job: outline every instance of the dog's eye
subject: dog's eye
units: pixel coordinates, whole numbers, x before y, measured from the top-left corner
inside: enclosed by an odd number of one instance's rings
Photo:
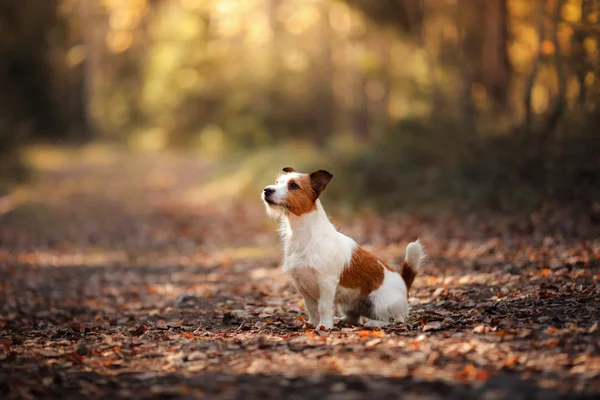
[[[295,182],[291,182],[289,185],[289,189],[292,190],[299,189],[299,187]]]

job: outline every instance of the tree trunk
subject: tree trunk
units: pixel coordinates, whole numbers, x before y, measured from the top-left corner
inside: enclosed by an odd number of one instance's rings
[[[510,76],[510,65],[507,50],[508,37],[507,24],[507,13],[506,0],[485,0],[484,18],[482,18],[483,26],[483,39],[481,57],[481,81],[496,106],[501,109],[505,107],[506,103],[508,84]]]
[[[331,29],[329,19],[329,4],[325,2],[320,5],[320,13],[321,13],[319,25],[320,47],[320,52],[315,72],[316,76],[314,89],[316,128],[317,142],[324,144],[334,131],[334,122],[335,102],[332,85],[333,79],[333,65],[331,57]]]
[[[0,103],[9,119],[18,119],[30,122],[33,132],[46,135],[59,133],[65,130],[65,123],[69,123],[62,116],[61,106],[52,95],[52,66],[50,62],[50,44],[48,40],[48,33],[56,24],[56,10],[57,4],[55,0],[40,2],[24,0],[17,2],[10,0],[2,0],[0,4],[0,13],[5,21],[0,21],[1,30],[0,35],[0,61],[2,73],[0,77]]]
[[[533,112],[531,102],[532,94],[535,78],[538,72],[542,51],[541,53],[542,43],[545,38],[544,22],[545,4],[545,0],[538,0],[537,11],[536,19],[537,17],[538,49],[536,55],[532,61],[532,67],[526,81],[524,99],[525,119],[524,117],[525,132],[530,131],[532,126]]]

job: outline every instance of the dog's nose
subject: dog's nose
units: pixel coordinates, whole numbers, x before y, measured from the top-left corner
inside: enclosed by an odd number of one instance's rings
[[[264,189],[264,192],[265,196],[268,196],[272,194],[273,192],[274,194],[275,189],[267,187],[267,188]]]

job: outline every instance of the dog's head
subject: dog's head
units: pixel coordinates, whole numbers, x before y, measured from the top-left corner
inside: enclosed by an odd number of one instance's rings
[[[292,214],[298,216],[312,211],[316,209],[316,201],[332,179],[334,175],[324,170],[318,170],[308,174],[296,172],[293,168],[287,167],[283,169],[284,173],[278,176],[274,185],[270,185],[263,189],[262,197],[269,215],[275,218],[285,215]]]

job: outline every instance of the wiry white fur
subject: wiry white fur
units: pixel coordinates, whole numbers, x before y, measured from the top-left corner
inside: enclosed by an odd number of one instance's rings
[[[415,270],[419,269],[423,261],[425,254],[422,246],[419,240],[414,241],[416,242],[412,242],[407,245],[405,258],[408,264],[414,268]]]
[[[279,175],[275,184],[267,186],[266,188],[274,189],[275,191],[271,197],[271,200],[277,204],[275,205],[269,204],[265,201],[265,196],[264,191],[261,198],[265,203],[267,214],[271,217],[275,219],[279,219],[285,215],[285,208],[281,205],[276,205],[278,204],[282,204],[285,200],[287,196],[288,192],[288,181],[293,178],[298,178],[302,175],[296,172]]]
[[[355,241],[339,232],[329,220],[319,200],[316,201],[316,210],[299,216],[287,212],[286,208],[278,204],[284,203],[288,194],[288,181],[292,178],[297,178],[301,175],[294,172],[281,175],[275,185],[267,186],[276,190],[270,199],[277,204],[269,204],[265,201],[267,212],[271,217],[279,218],[281,222],[280,232],[284,245],[284,254],[283,267],[285,272],[291,275],[297,288],[304,298],[309,317],[309,323],[317,327],[333,328],[334,305],[338,304],[342,310],[357,300],[360,294],[358,289],[350,289],[339,286],[340,277],[345,267],[350,264],[354,250],[357,246]],[[367,322],[368,326],[383,326],[392,321],[403,321],[407,318],[409,310],[406,285],[399,273],[390,271],[382,266],[384,273],[384,280],[381,286],[369,295],[377,319]],[[408,263],[415,268],[419,268],[423,254],[422,247],[418,241],[408,245],[406,255]]]
[[[280,233],[284,243],[284,271],[289,272],[296,267],[304,267],[317,268],[326,274],[340,275],[343,269],[351,260],[353,251],[356,246],[356,242],[350,238],[338,232],[328,218],[319,200],[316,200],[316,211],[299,216],[291,214],[282,219]]]
[[[385,326],[390,321],[404,322],[408,317],[409,312],[408,295],[406,284],[404,280],[399,273],[390,271],[384,267],[384,280],[381,286],[372,292],[369,296],[374,308],[374,312],[379,320],[371,320],[367,322],[366,326],[377,327]],[[410,266],[417,270],[419,269],[424,258],[424,250],[419,240],[407,244],[405,259]]]
[[[317,199],[315,211],[299,216],[287,214],[282,218],[280,231],[284,244],[284,260],[283,265],[284,271],[288,273],[294,278],[295,284],[305,299],[309,313],[309,323],[316,326],[321,325],[328,329],[333,328],[333,310],[340,277],[345,266],[349,264],[356,244],[352,239],[338,232],[329,220],[319,201]]]

